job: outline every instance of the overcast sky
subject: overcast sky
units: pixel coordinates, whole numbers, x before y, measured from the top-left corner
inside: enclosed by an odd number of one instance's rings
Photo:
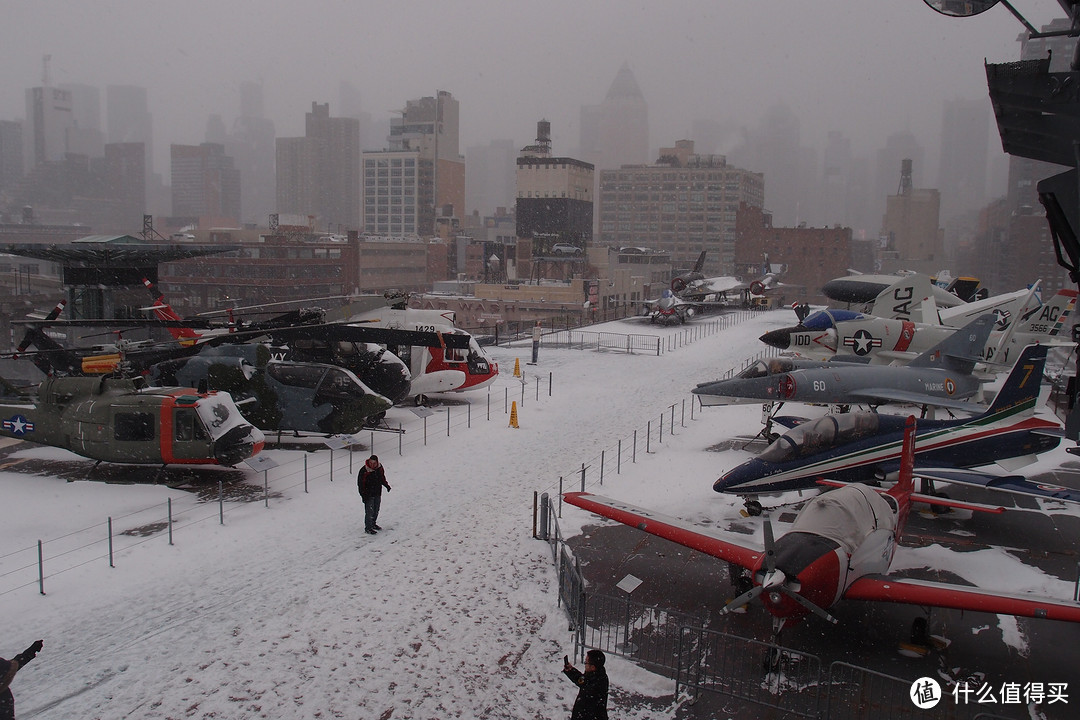
[[[786,102],[800,118],[803,144],[819,146],[828,130],[845,130],[857,155],[872,155],[890,132],[910,129],[929,150],[937,151],[943,99],[987,97],[983,59],[996,62],[1018,59],[1020,24],[1000,5],[973,19],[938,16],[919,0],[768,2],[740,0],[681,0],[670,4],[632,0],[550,0],[540,3],[482,0],[389,2],[310,0],[288,3],[250,0],[165,2],[106,0],[92,3],[10,0],[4,8],[4,41],[0,45],[0,119],[21,118],[25,111],[24,89],[41,84],[43,54],[51,54],[51,83],[132,84],[149,87],[156,159],[167,157],[167,143],[202,143],[208,114],[219,113],[229,127],[239,110],[239,82],[262,80],[267,114],[275,121],[278,137],[300,135],[312,101],[329,102],[332,116],[338,114],[340,80],[347,80],[360,90],[364,109],[379,121],[412,99],[447,89],[461,102],[461,148],[506,137],[523,146],[534,138],[537,119],[551,120],[555,154],[568,154],[577,149],[580,106],[600,103],[623,62],[632,68],[648,104],[653,149],[689,135],[693,120],[703,118],[752,125],[775,103]],[[1015,0],[1014,4],[1036,27],[1063,13],[1054,0]]]

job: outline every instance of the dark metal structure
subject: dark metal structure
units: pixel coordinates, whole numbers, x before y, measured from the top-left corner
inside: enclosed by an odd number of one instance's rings
[[[1037,186],[1039,198],[1046,211],[1058,263],[1067,270],[1072,281],[1080,286],[1080,184],[1077,179],[1080,168],[1080,47],[1076,47],[1068,71],[1051,72],[1049,57],[1010,63],[986,64],[988,88],[1004,151],[1011,155],[1060,165],[1070,169],[1038,182]],[[1080,0],[1057,0],[1069,19],[1069,30],[1039,33],[1005,0],[1000,1],[1026,27],[1030,38],[1058,36],[1077,37],[1080,33]],[[1067,438],[1080,442],[1080,387],[1073,376],[1068,389],[1069,409],[1065,428]],[[1073,340],[1080,343],[1080,325],[1073,325]],[[980,3],[980,12],[996,3]],[[1080,375],[1080,352],[1078,354],[1076,375]],[[972,11],[956,12],[946,14],[969,15]]]
[[[62,282],[67,288],[68,307],[71,319],[107,319],[115,317],[117,306],[114,295],[118,290],[135,289],[143,293],[143,277],[158,282],[158,267],[162,263],[238,250],[240,246],[200,245],[169,245],[148,243],[137,237],[129,235],[110,236],[96,235],[81,238],[65,245],[16,244],[4,246],[3,253],[40,259],[59,264],[63,267]]]

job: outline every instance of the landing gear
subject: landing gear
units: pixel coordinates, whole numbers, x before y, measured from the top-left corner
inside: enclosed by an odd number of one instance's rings
[[[753,517],[760,516],[763,511],[763,507],[759,501],[751,499],[747,499],[745,502],[745,510],[748,515]]]
[[[939,497],[945,499],[950,498],[946,493],[936,491],[932,480],[924,479],[921,480],[920,493],[934,497]],[[930,504],[930,511],[937,515],[946,514],[951,512],[951,507],[944,505],[940,505]]]
[[[748,569],[734,563],[728,562],[728,572],[730,581],[737,595],[741,595],[750,591],[753,587],[752,572]]]
[[[426,395],[421,394],[414,397],[414,403],[417,407],[424,406],[427,404],[428,399]]]

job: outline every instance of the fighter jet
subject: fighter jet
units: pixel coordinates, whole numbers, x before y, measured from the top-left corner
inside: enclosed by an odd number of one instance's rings
[[[908,362],[956,332],[953,326],[874,316],[851,311],[826,309],[813,312],[798,325],[769,331],[760,337],[763,342],[779,349],[793,351],[805,357],[821,360],[839,358],[860,359],[879,364]],[[1007,365],[1024,346],[1036,342],[1044,344],[1065,344],[1069,341],[1066,324],[1076,304],[1076,289],[1062,289],[1047,303],[1041,303],[1035,287],[1025,291],[1026,301],[1015,311],[1017,299],[1013,296],[1005,304],[982,306],[982,313],[994,312],[998,319],[981,354],[982,361]],[[955,318],[965,323],[971,321],[958,314]]]
[[[1037,454],[1056,448],[1063,434],[1059,424],[1033,416],[1048,349],[1038,345],[1026,347],[987,411],[967,419],[920,420],[916,438],[915,474],[930,483],[936,480],[1022,494],[1080,502],[1080,492],[1026,480],[1021,476],[999,476],[970,469],[997,463],[1012,471],[1034,460]],[[725,473],[712,486],[718,492],[753,495],[816,487],[822,477],[843,483],[882,479],[894,476],[899,466],[904,422],[901,416],[867,412],[829,414],[815,420],[776,418],[782,424],[798,423],[756,456]]]
[[[972,411],[983,409],[967,399],[976,396],[981,386],[981,379],[972,373],[995,322],[995,316],[987,314],[952,334],[905,366],[872,365],[834,360],[829,362],[789,358],[775,358],[756,362],[734,378],[699,384],[693,391],[703,406],[782,401],[823,404],[866,404],[875,406],[892,402],[926,405]]]
[[[750,297],[763,295],[775,288],[783,286],[779,281],[780,272],[768,263],[767,256],[762,269],[762,276],[747,283],[731,276],[722,276],[707,278],[703,275],[702,271],[707,251],[703,250],[695,263],[693,270],[675,277],[671,282],[670,289],[679,298],[686,301],[733,301],[737,297],[742,305],[749,305]]]

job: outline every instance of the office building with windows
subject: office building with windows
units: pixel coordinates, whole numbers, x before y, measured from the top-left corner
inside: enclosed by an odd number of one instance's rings
[[[735,275],[736,214],[741,203],[760,208],[764,206],[764,175],[728,165],[724,155],[695,155],[693,140],[681,140],[672,148],[662,148],[656,164],[601,171],[599,205],[599,244],[613,247],[628,246],[644,247],[668,253],[675,269],[692,268],[701,251],[706,250],[705,275]]]

